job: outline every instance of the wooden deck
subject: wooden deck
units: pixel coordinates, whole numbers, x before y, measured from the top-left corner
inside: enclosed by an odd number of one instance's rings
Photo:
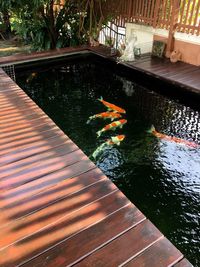
[[[129,68],[140,72],[144,74],[163,81],[177,86],[188,92],[193,93],[200,96],[200,66],[196,66],[182,62],[172,63],[168,59],[164,58],[153,57],[149,54],[143,55],[139,58],[132,62],[121,62],[119,63]],[[110,50],[100,46],[100,47],[89,48],[96,54],[113,60],[117,60],[115,58],[110,56]]]
[[[193,266],[184,257],[162,234],[119,190],[87,157],[52,121],[4,72],[0,69],[0,200],[0,263],[1,267],[25,266],[29,267],[38,266],[108,266],[163,267],[167,266],[188,267]]]

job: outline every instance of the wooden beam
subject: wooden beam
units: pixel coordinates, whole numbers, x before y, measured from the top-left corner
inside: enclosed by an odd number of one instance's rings
[[[166,57],[170,57],[170,55],[174,48],[174,35],[176,26],[178,22],[178,18],[180,9],[180,1],[178,0],[172,0],[171,5],[171,16],[169,32],[167,44],[166,53]]]

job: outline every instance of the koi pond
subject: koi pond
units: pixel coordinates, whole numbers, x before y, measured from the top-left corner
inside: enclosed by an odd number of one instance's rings
[[[76,59],[68,59],[57,65],[45,65],[17,71],[17,83],[55,122],[89,157],[97,147],[109,138],[118,134],[127,136],[119,146],[110,146],[103,150],[96,163],[102,170],[124,193],[162,232],[172,243],[176,245],[195,266],[200,266],[200,236],[199,232],[200,212],[200,148],[194,147],[157,137],[147,131],[153,126],[160,133],[190,141],[200,145],[200,112],[187,105],[181,104],[179,100],[174,100],[153,91],[154,87],[151,83],[148,89],[141,86],[135,82],[134,75],[128,77],[121,71],[117,71],[118,67],[112,68],[97,57],[87,56]],[[94,120],[87,124],[88,117],[107,110],[97,99],[101,97],[106,100],[125,109],[127,113],[122,116],[128,122],[122,129],[118,129],[114,132],[107,131],[97,138],[96,132],[111,121],[98,119]]]

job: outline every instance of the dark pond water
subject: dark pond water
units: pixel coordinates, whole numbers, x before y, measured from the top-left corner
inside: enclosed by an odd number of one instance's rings
[[[200,144],[200,112],[152,91],[153,87],[146,89],[141,87],[131,80],[112,72],[112,68],[108,67],[104,64],[82,59],[64,62],[62,66],[56,67],[42,68],[44,71],[34,70],[28,71],[18,74],[17,82],[28,94],[87,155],[91,155],[97,146],[106,140],[111,134],[104,135],[96,140],[96,131],[105,125],[105,121],[97,120],[87,126],[86,121],[90,115],[105,111],[103,105],[97,100],[101,95],[105,99],[126,109],[127,113],[125,117],[128,121],[127,125],[121,130],[116,131],[113,135],[121,133],[125,134],[126,138],[119,147],[113,147],[104,151],[96,163],[125,194],[186,256],[196,266],[200,266],[200,234],[199,230],[200,216],[200,150],[158,139],[146,132],[153,124],[159,132],[196,142]]]

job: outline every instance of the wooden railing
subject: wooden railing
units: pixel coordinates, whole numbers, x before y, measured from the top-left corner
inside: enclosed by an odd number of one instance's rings
[[[178,25],[177,24],[176,30],[180,32],[184,32],[199,35],[200,33],[200,1],[198,0],[181,0],[180,11]]]
[[[189,33],[199,35],[200,33],[200,1],[198,0],[143,0],[121,0],[122,2],[118,11],[118,16],[114,20],[115,24],[121,27],[125,27],[125,22],[131,22],[143,24],[148,25],[159,28],[168,29],[172,26],[173,21],[173,27],[175,31]]]

